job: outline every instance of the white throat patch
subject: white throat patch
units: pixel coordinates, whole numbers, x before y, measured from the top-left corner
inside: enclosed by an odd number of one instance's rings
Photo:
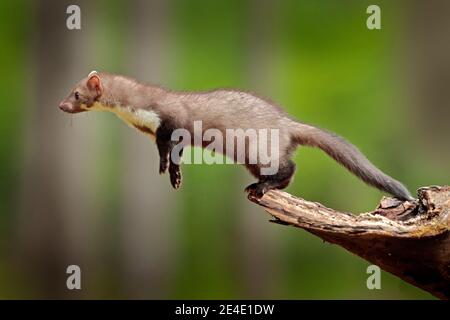
[[[155,133],[160,124],[161,121],[159,117],[155,112],[148,110],[140,109],[136,109],[130,106],[126,107],[118,106],[112,107],[108,107],[103,105],[96,101],[88,110],[103,111],[107,111],[115,113],[116,115],[130,126],[136,128],[136,126],[145,128],[150,130]]]

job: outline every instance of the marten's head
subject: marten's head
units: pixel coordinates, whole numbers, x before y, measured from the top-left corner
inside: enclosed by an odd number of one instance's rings
[[[103,88],[100,75],[96,71],[92,71],[87,77],[80,81],[66,98],[59,104],[59,108],[63,111],[69,113],[77,113],[81,112],[88,111],[101,96],[103,92]]]

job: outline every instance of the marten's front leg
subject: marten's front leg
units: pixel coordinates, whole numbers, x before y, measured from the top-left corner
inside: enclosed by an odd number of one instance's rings
[[[158,148],[160,159],[159,170],[160,174],[165,173],[169,168],[170,180],[172,185],[176,190],[180,187],[182,178],[180,169],[179,162],[175,163],[171,157],[171,153],[173,148],[177,142],[171,140],[172,133],[175,128],[168,123],[163,121],[159,127],[156,132],[156,143]],[[182,154],[182,150],[180,156],[180,158]]]
[[[171,150],[173,147],[172,143],[170,139],[170,133],[164,128],[159,127],[156,132],[156,143],[157,145],[160,158],[159,167],[159,173],[162,174],[166,172],[169,164],[169,159]]]

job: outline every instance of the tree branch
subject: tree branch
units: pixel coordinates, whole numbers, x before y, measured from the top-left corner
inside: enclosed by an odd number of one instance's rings
[[[304,229],[328,242],[339,245],[351,252],[410,283],[429,292],[440,299],[450,299],[450,186],[434,186],[419,189],[418,194],[419,198],[417,202],[401,201],[391,198],[383,198],[377,208],[373,212],[356,215],[336,211],[326,207],[319,203],[307,201],[293,196],[280,190],[272,190],[268,192],[260,199],[249,196],[249,200],[261,206],[275,218],[272,222],[291,225]]]

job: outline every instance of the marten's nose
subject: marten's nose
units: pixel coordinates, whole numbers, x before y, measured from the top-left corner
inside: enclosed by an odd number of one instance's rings
[[[66,112],[70,110],[70,105],[66,102],[61,102],[59,105],[59,107],[61,110]]]

